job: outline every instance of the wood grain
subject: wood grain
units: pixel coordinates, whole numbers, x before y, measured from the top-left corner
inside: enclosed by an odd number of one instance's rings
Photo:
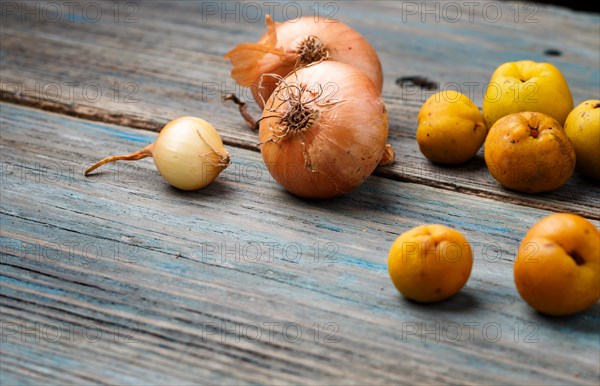
[[[212,185],[198,192],[185,193],[169,187],[156,172],[151,160],[118,164],[93,177],[83,178],[82,171],[89,163],[108,154],[131,152],[154,140],[155,133],[94,122],[2,103],[0,107],[1,141],[1,317],[2,323],[1,368],[3,384],[43,383],[66,384],[432,384],[597,384],[600,380],[599,306],[570,318],[547,318],[533,311],[521,301],[513,285],[512,263],[517,245],[529,227],[550,212],[373,176],[354,193],[329,201],[302,201],[288,194],[270,178],[257,153],[230,147],[234,162]],[[462,231],[473,246],[475,262],[471,278],[461,293],[446,302],[425,306],[405,301],[393,287],[386,269],[387,251],[398,234],[422,223],[443,223]],[[252,245],[262,247],[259,260],[252,251]]]
[[[169,120],[181,115],[202,115],[218,128],[229,145],[256,150],[257,135],[248,131],[234,105],[220,101],[223,94],[233,92],[251,100],[248,90],[238,88],[229,76],[230,65],[222,55],[241,41],[253,41],[264,33],[264,24],[251,9],[253,4],[261,5],[260,14],[267,13],[267,5],[260,3],[176,2],[145,2],[124,10],[126,4],[93,2],[102,6],[102,15],[97,22],[92,22],[93,16],[81,16],[82,8],[53,22],[42,13],[49,3],[39,2],[42,15],[7,12],[3,15],[0,96],[4,100],[95,120],[158,131]],[[416,119],[421,103],[434,92],[407,85],[399,86],[395,80],[408,76],[424,76],[443,90],[459,88],[479,105],[491,74],[498,65],[507,61],[530,59],[555,63],[565,76],[577,103],[590,98],[600,98],[600,71],[598,65],[600,18],[597,14],[578,13],[555,7],[512,2],[436,2],[426,7],[420,2],[333,2],[319,4],[290,2],[292,6],[281,4],[273,11],[276,20],[285,20],[298,6],[302,15],[330,15],[353,26],[373,44],[382,61],[385,79],[383,93],[390,115],[390,140],[396,150],[397,164],[376,171],[377,175],[400,181],[417,183],[554,211],[570,211],[600,220],[600,187],[576,173],[566,186],[556,192],[532,196],[504,190],[488,173],[481,152],[473,160],[459,167],[442,167],[430,163],[420,154],[415,139]],[[562,56],[548,56],[543,53],[549,49],[559,50]],[[256,117],[260,112],[253,106],[252,112]]]

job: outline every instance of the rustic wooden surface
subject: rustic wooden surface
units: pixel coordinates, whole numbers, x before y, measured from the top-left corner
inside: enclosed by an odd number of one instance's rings
[[[264,31],[263,22],[221,21],[221,13],[201,15],[202,4],[189,2],[149,2],[125,9],[126,4],[92,2],[103,6],[103,16],[96,24],[80,17],[52,21],[30,14],[23,18],[9,14],[3,2],[0,36],[0,128],[1,185],[0,384],[426,384],[598,384],[600,380],[600,306],[569,318],[548,318],[533,311],[520,300],[513,283],[512,265],[518,244],[530,226],[549,213],[562,210],[580,213],[600,224],[600,188],[577,175],[558,192],[530,197],[501,189],[487,173],[481,156],[461,167],[443,169],[427,162],[419,153],[414,138],[418,108],[430,92],[396,86],[396,77],[422,75],[448,89],[450,82],[481,89],[498,63],[524,58],[553,61],[564,72],[577,102],[600,95],[600,17],[553,7],[526,8],[523,3],[491,3],[502,8],[504,17],[494,24],[475,11],[472,23],[465,13],[459,23],[420,21],[420,15],[406,15],[410,8],[394,2],[320,4],[321,16],[336,10],[335,17],[355,27],[371,41],[381,56],[385,74],[384,97],[390,113],[391,137],[399,160],[393,167],[382,168],[355,192],[333,200],[308,202],[289,195],[271,179],[256,148],[256,134],[247,131],[234,106],[220,102],[221,93],[235,91],[248,98],[244,90],[235,89],[223,54],[237,43],[258,38]],[[475,264],[465,290],[446,302],[425,306],[405,301],[394,288],[387,274],[387,251],[398,234],[423,223],[443,223],[462,231],[474,247]],[[107,166],[102,173],[84,179],[82,170],[103,156],[132,152],[151,142],[164,121],[186,113],[209,119],[221,131],[235,162],[212,185],[198,192],[185,193],[169,187],[157,173],[151,160]],[[559,49],[563,56],[543,56],[548,48]],[[103,96],[93,101],[93,85],[100,87]],[[309,3],[302,3],[303,13],[314,12]],[[517,22],[510,6],[521,10]]]
[[[181,115],[198,115],[210,118],[228,144],[256,149],[257,135],[248,130],[234,106],[221,100],[221,95],[233,91],[251,101],[249,90],[239,88],[229,76],[230,64],[222,56],[239,42],[256,40],[266,31],[263,20],[251,22],[257,16],[238,2],[229,6],[232,11],[238,3],[239,13],[227,14],[224,5],[210,1],[211,6],[197,2],[145,2],[130,8],[116,7],[110,3],[94,2],[103,6],[102,16],[96,23],[84,22],[95,16],[90,9],[88,18],[69,18],[67,13],[60,21],[40,23],[35,13],[24,17],[7,17],[0,34],[2,41],[2,98],[81,117],[130,126],[158,130],[169,120]],[[488,172],[481,151],[477,157],[460,167],[443,167],[432,164],[420,154],[415,139],[417,113],[424,100],[434,92],[411,86],[399,87],[395,81],[401,77],[419,75],[438,83],[441,90],[460,88],[480,106],[490,75],[498,65],[507,61],[527,59],[552,62],[562,70],[570,86],[576,104],[589,98],[600,98],[600,75],[598,63],[600,19],[597,15],[569,12],[559,8],[508,2],[477,2],[470,17],[467,4],[458,16],[450,6],[426,15],[415,14],[411,5],[384,0],[375,6],[367,2],[336,2],[323,4],[318,11],[322,16],[330,15],[353,26],[373,44],[381,59],[385,77],[383,93],[390,116],[390,141],[396,149],[397,163],[376,173],[392,179],[423,184],[555,211],[570,211],[600,220],[600,187],[576,174],[560,191],[533,196],[516,193],[502,188]],[[296,8],[282,6],[273,12],[277,21]],[[301,5],[304,16],[314,14],[317,10],[311,2]],[[543,55],[547,49],[559,49],[560,57]]]
[[[2,311],[4,323],[40,329],[39,339],[8,333],[2,346],[4,375],[8,381],[50,376],[56,383],[71,382],[134,383],[333,383],[382,384],[440,382],[539,384],[594,383],[598,380],[600,306],[572,318],[557,319],[544,317],[532,311],[519,298],[512,281],[512,263],[518,243],[530,226],[549,212],[373,176],[353,194],[325,202],[304,202],[286,193],[270,179],[257,153],[231,147],[234,163],[215,184],[200,192],[184,193],[165,185],[149,159],[123,169],[114,168],[92,178],[84,178],[81,172],[89,160],[110,151],[128,152],[152,141],[155,134],[2,104],[1,109],[3,166],[2,215]],[[474,244],[475,260],[472,277],[461,294],[447,302],[432,306],[421,306],[402,299],[389,280],[386,267],[387,250],[398,234],[420,224],[441,222],[460,229]],[[213,322],[227,327],[260,325],[262,337],[256,340],[255,329],[227,335],[208,335]],[[268,323],[299,325],[303,336],[295,343],[295,330],[267,335]],[[57,340],[41,326],[75,327],[73,340],[67,332]],[[416,323],[424,323],[431,335],[409,335]],[[329,332],[321,330],[316,342],[310,328],[315,323],[331,326]],[[260,245],[264,252],[258,259],[249,245]],[[317,260],[312,248],[322,246]],[[456,326],[460,326],[461,339],[456,338]]]

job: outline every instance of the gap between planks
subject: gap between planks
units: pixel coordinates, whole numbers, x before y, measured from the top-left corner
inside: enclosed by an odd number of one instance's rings
[[[0,90],[0,102],[30,107],[42,110],[88,120],[128,127],[156,132],[160,131],[167,121],[159,122],[130,114],[114,113],[105,109],[80,105],[73,103],[68,104],[46,100],[42,100],[23,94]],[[405,175],[401,175],[387,170],[385,166],[377,169],[372,174],[377,176],[395,181],[412,183],[452,191],[459,193],[490,199],[502,202],[555,212],[556,208],[552,205],[546,204],[542,201],[528,200],[524,198],[512,196],[512,197],[458,185],[451,182],[447,183]],[[261,151],[258,144],[253,144],[227,136],[222,138],[225,145],[257,152]],[[600,221],[600,213],[592,209],[577,213],[595,221]]]

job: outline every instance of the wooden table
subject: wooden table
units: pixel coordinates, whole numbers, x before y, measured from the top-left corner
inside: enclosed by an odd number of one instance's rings
[[[422,76],[444,89],[459,87],[480,106],[491,72],[502,62],[526,59],[552,62],[560,68],[569,83],[576,103],[600,96],[600,16],[548,6],[508,2],[326,2],[322,3],[214,2],[31,2],[1,2],[1,264],[1,384],[439,384],[598,384],[600,380],[600,306],[568,318],[550,318],[535,312],[520,299],[513,282],[512,269],[516,249],[529,227],[551,212],[574,212],[591,219],[597,227],[600,216],[600,188],[576,173],[566,186],[551,194],[525,195],[502,189],[488,173],[481,152],[471,161],[457,168],[432,165],[420,154],[415,139],[416,117],[421,104],[433,91],[396,81],[403,77]],[[269,6],[277,21],[301,14],[332,16],[356,28],[373,44],[382,61],[385,77],[383,95],[390,115],[390,141],[398,153],[395,165],[379,169],[357,191],[332,200],[308,201],[295,198],[273,181],[262,162],[255,133],[248,130],[233,104],[221,102],[222,94],[234,92],[249,100],[249,91],[237,87],[229,75],[230,65],[222,55],[239,42],[257,40],[265,30],[263,20]],[[402,299],[387,276],[387,252],[398,234],[425,223],[442,223],[462,231],[473,246],[475,261],[470,281],[457,296],[439,304],[421,305]],[[151,142],[165,122],[182,115],[202,116],[219,129],[234,163],[207,189],[186,193],[167,186],[150,160],[112,165],[90,179],[81,175],[86,166],[107,155],[133,152]]]

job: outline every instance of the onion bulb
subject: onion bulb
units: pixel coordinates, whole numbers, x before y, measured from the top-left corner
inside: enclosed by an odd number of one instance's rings
[[[367,76],[352,66],[332,61],[325,61],[301,68],[281,79],[278,86],[267,102],[259,123],[259,136],[262,156],[269,171],[275,180],[293,194],[306,198],[327,198],[350,192],[361,184],[373,171],[382,159],[389,163],[391,147],[386,148],[388,132],[388,115],[378,90]]]
[[[365,38],[352,28],[336,20],[314,17],[304,17],[280,23],[274,22],[270,15],[266,15],[267,33],[255,43],[241,43],[225,55],[233,64],[231,75],[236,82],[242,86],[251,88],[254,98],[261,108],[276,86],[276,79],[272,77],[260,81],[263,74],[275,74],[284,77],[295,69],[311,63],[329,59],[352,65],[365,74],[373,83],[380,94],[382,88],[383,78],[381,64],[375,51]]]
[[[110,156],[100,161],[86,170],[84,174],[88,175],[94,170],[107,163],[123,160],[137,160],[148,157],[152,157],[159,172],[168,183],[177,188],[184,190],[194,190],[202,188],[211,183],[230,163],[230,157],[224,146],[218,133],[212,125],[204,120],[196,117],[184,116],[171,121],[162,129],[155,142],[140,150],[129,155],[121,156]]]

